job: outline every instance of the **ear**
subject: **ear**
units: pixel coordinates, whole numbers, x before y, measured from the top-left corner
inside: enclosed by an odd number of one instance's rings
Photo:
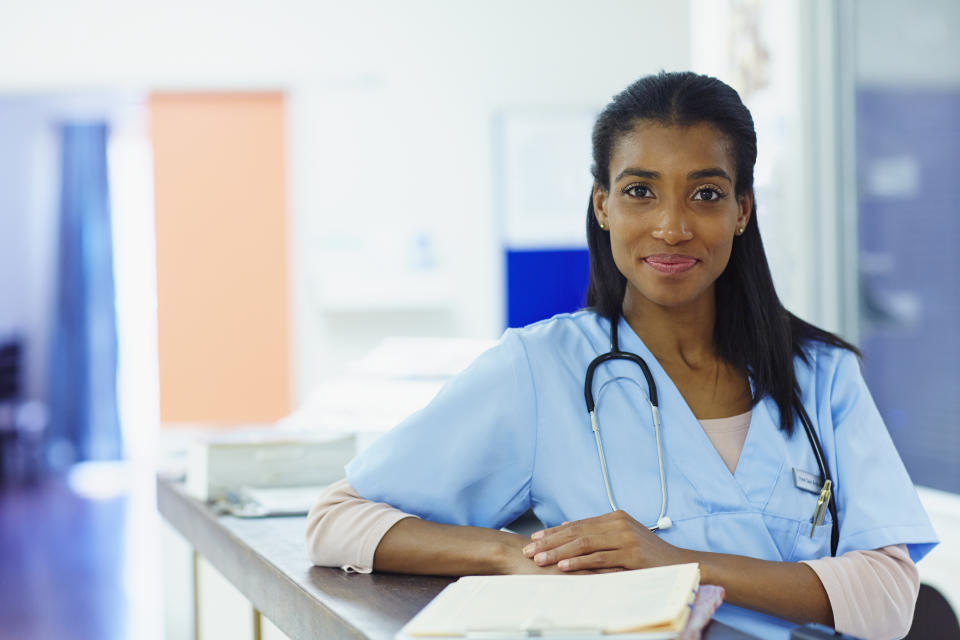
[[[737,229],[746,228],[750,220],[753,207],[754,197],[752,192],[742,195],[737,197],[739,210],[737,220]]]
[[[594,214],[597,221],[602,227],[609,228],[607,206],[608,192],[599,183],[595,182],[593,188],[592,194]]]

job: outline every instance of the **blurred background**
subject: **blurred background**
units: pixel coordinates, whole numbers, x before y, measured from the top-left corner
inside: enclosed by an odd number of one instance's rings
[[[956,318],[960,305],[960,211],[953,182],[960,171],[960,40],[960,4],[952,0],[830,0],[357,1],[69,2],[6,0],[0,28],[0,638],[160,638],[239,637],[199,631],[177,585],[190,578],[188,560],[155,509],[155,475],[182,467],[185,442],[212,431],[275,425],[334,431],[360,420],[374,433],[429,399],[436,387],[421,385],[413,394],[358,378],[357,364],[381,355],[380,370],[424,366],[408,357],[466,359],[506,329],[582,306],[587,283],[584,218],[591,182],[589,133],[593,118],[613,95],[642,74],[689,69],[717,76],[738,89],[756,120],[760,150],[756,173],[758,220],[781,298],[793,312],[850,340],[864,349],[864,375],[944,543],[920,566],[922,577],[960,606],[960,432],[957,428],[960,349]]]

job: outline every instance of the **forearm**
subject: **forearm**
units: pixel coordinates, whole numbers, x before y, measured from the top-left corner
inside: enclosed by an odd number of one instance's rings
[[[701,570],[701,583],[724,586],[726,594],[725,600],[732,604],[764,612],[781,618],[800,623],[816,622],[833,627],[833,615],[828,595],[816,574],[808,565],[797,562],[781,562],[761,560],[743,556],[683,550],[684,562],[699,562]]]
[[[374,555],[374,570],[379,571],[418,574],[455,576],[489,574],[520,573],[525,570],[538,571],[538,567],[522,554],[522,547],[529,541],[525,536],[492,529],[442,524],[414,518],[408,518],[398,522],[384,535]]]

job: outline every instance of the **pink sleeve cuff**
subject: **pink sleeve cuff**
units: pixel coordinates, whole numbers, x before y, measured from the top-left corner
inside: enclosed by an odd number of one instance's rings
[[[328,487],[308,514],[306,534],[310,559],[314,564],[320,566],[339,567],[348,572],[372,573],[375,553],[380,542],[389,529],[402,519],[413,516],[384,503],[371,502],[360,497],[349,483],[344,479]]]
[[[871,640],[887,640],[903,637],[909,631],[919,589],[919,575],[905,545],[893,545],[874,550],[851,551],[838,557],[829,557],[804,561],[818,576],[830,601],[836,630]]]

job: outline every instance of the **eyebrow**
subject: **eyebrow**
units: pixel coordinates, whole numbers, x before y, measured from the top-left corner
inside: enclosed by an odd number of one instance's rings
[[[687,179],[693,180],[713,177],[722,178],[733,184],[733,181],[726,171],[719,167],[713,167],[694,171],[687,174]],[[653,180],[660,179],[661,175],[659,172],[636,168],[626,168],[617,175],[614,182],[619,182],[624,176],[631,176]]]
[[[728,182],[733,183],[732,179],[721,167],[712,167],[710,168],[694,171],[688,174],[688,179],[700,179],[714,177],[726,179]]]

